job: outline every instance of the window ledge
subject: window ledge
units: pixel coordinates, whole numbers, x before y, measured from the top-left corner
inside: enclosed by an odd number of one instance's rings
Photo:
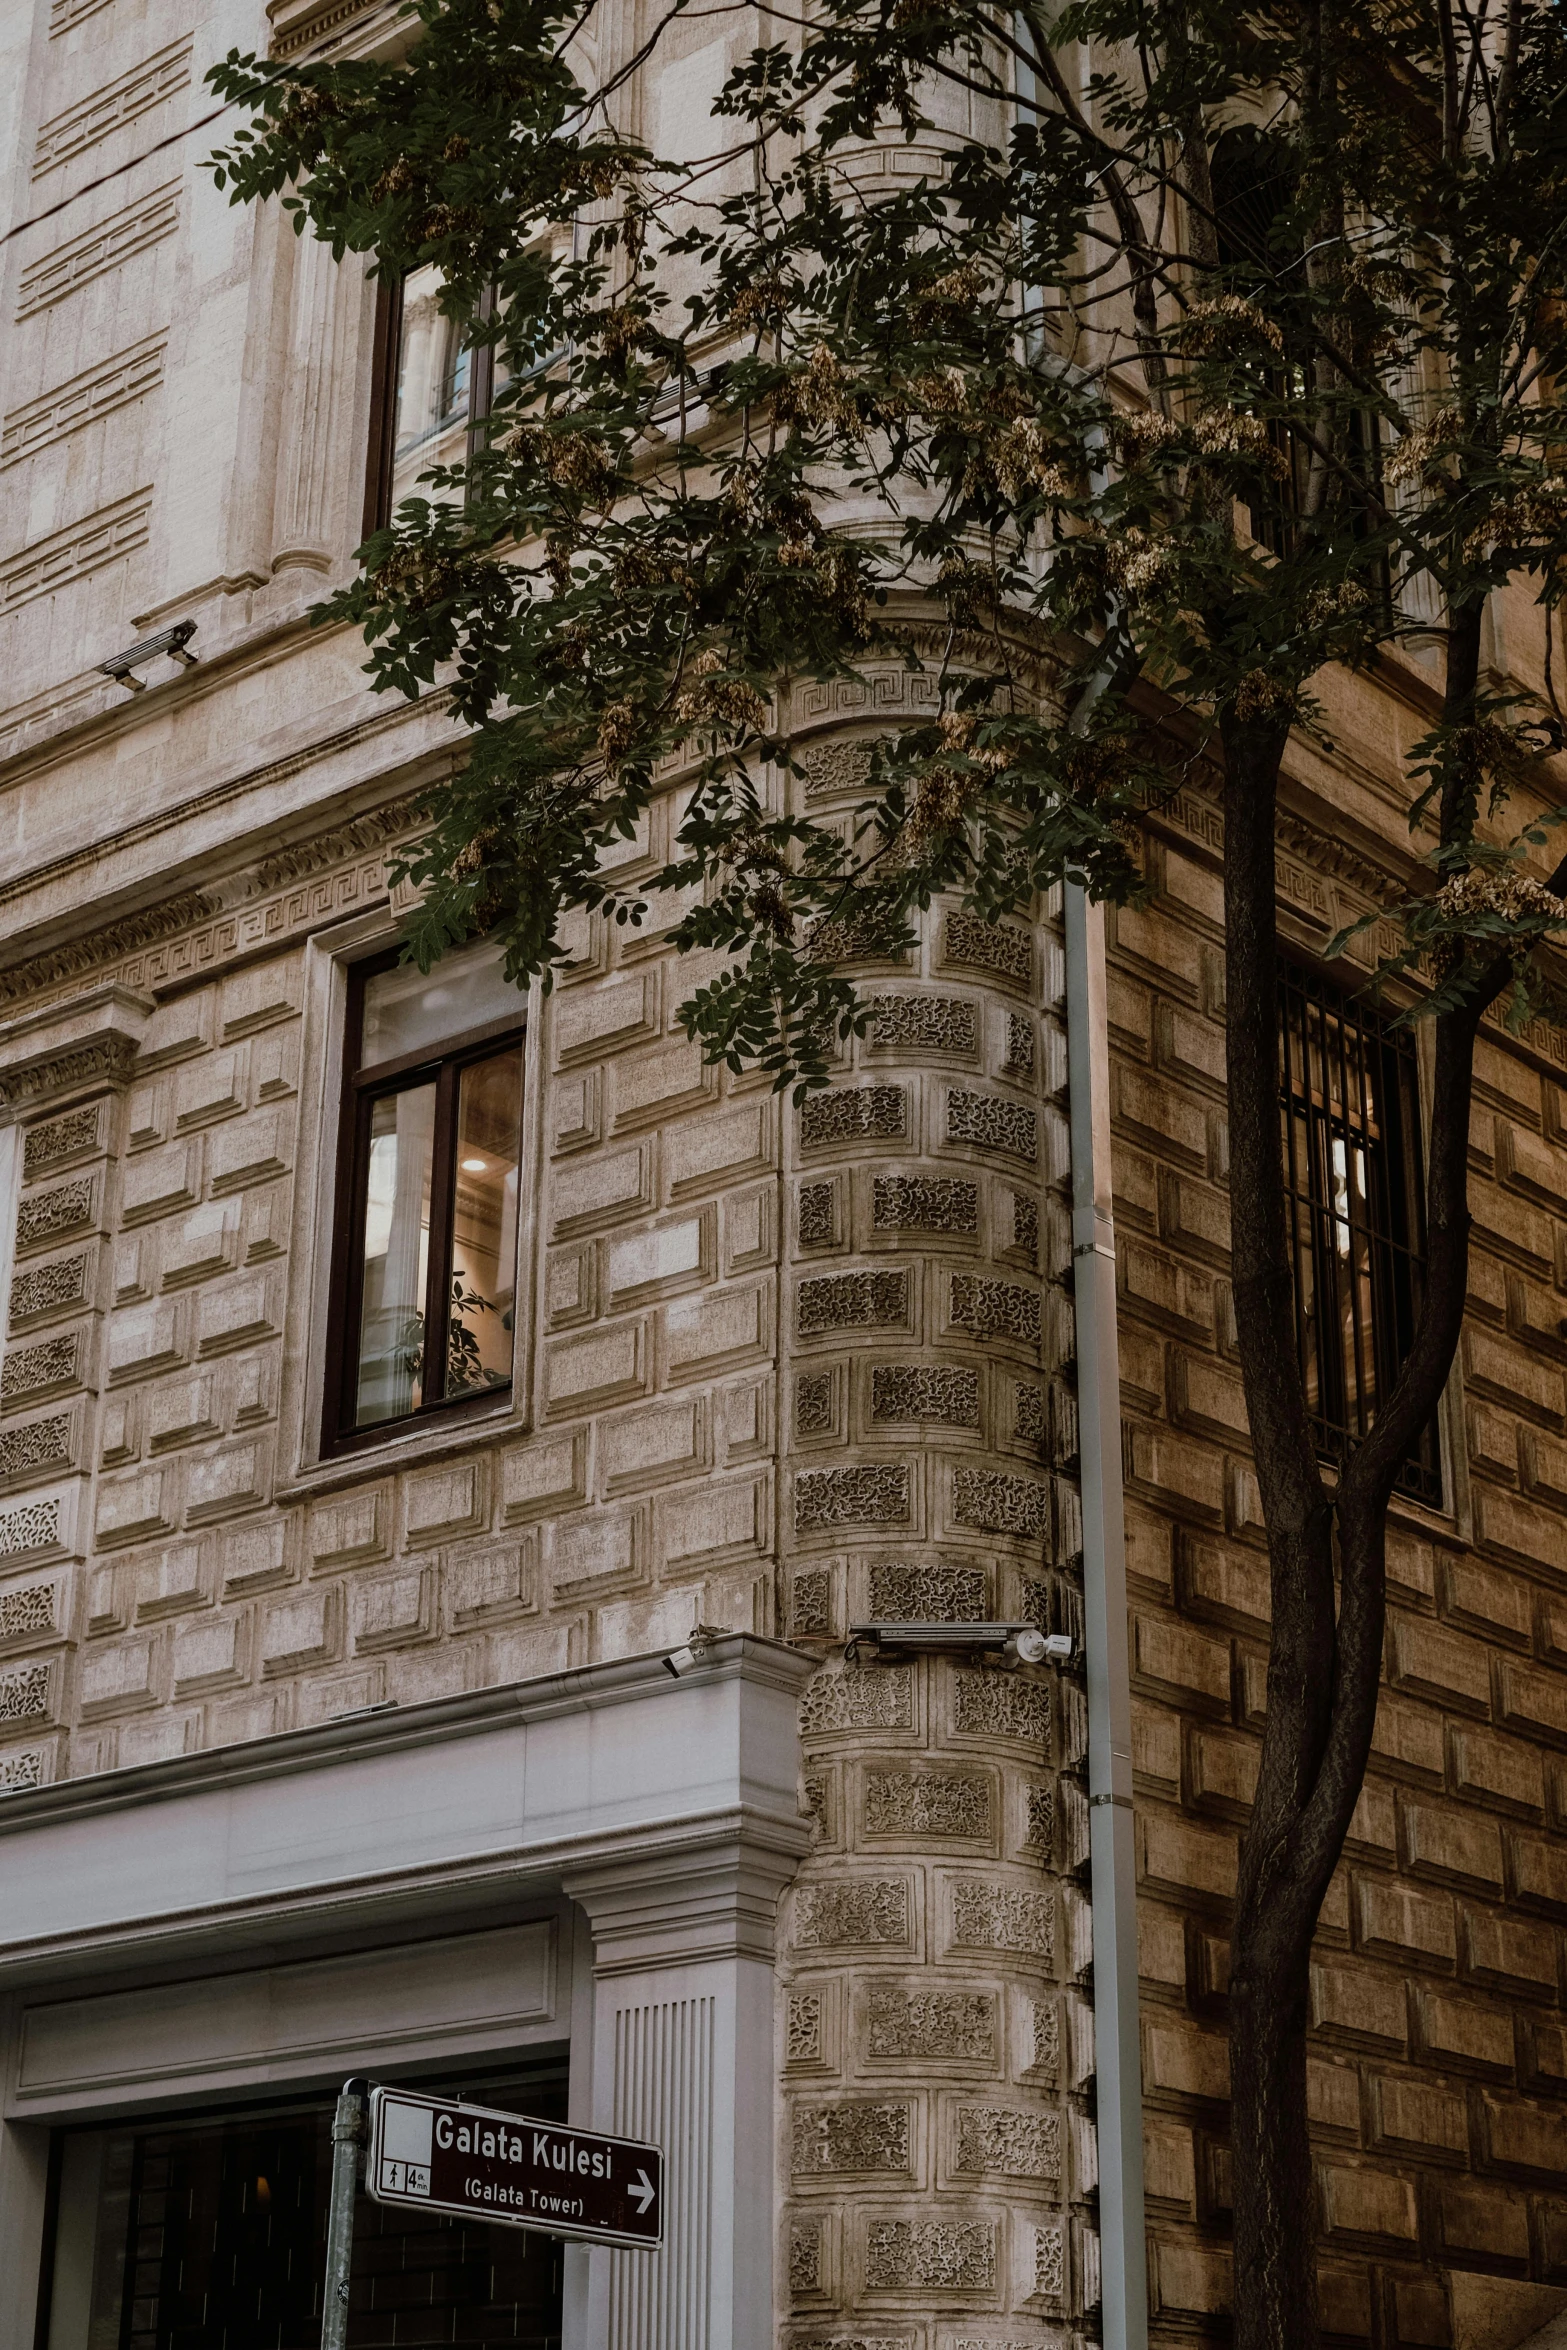
[[[385,1440],[348,1453],[330,1455],[297,1471],[292,1478],[275,1486],[274,1499],[281,1504],[356,1485],[412,1465],[420,1467],[479,1446],[492,1446],[502,1438],[527,1434],[531,1425],[518,1406],[510,1400],[501,1408],[466,1415],[460,1424],[445,1428],[427,1426],[387,1436]]]

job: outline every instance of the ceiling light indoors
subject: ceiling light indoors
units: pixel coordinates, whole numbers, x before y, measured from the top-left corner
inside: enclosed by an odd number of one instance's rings
[[[462,1160],[461,1164],[464,1172],[475,1173],[486,1172],[487,1162],[481,1157],[469,1157]]]

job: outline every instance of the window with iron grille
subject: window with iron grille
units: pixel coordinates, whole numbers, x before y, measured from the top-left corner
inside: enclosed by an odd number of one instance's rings
[[[1318,977],[1286,964],[1281,975],[1281,1089],[1286,1191],[1298,1347],[1317,1446],[1322,1457],[1341,1460],[1370,1426],[1411,1345],[1422,1292],[1424,1243],[1417,1074],[1413,1037],[1368,1006],[1349,1003]],[[1399,1490],[1432,1504],[1443,1499],[1435,1424],[1425,1430],[1400,1469]]]

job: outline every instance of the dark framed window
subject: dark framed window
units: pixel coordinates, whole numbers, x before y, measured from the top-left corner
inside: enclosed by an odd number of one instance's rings
[[[1297,1342],[1319,1454],[1337,1460],[1365,1433],[1408,1352],[1422,1295],[1424,1236],[1417,1068],[1412,1035],[1302,968],[1286,964],[1281,977],[1281,1104]],[[1399,1473],[1400,1490],[1431,1504],[1442,1502],[1439,1447],[1434,1424],[1424,1431]]]
[[[523,1000],[503,976],[500,948],[483,944],[447,954],[427,976],[391,952],[350,970],[325,1442],[337,1448],[501,1392],[512,1380],[522,1090]]]
[[[433,266],[424,266],[398,280],[382,279],[378,288],[370,433],[363,537],[386,525],[401,501],[415,492],[419,476],[434,468],[466,461],[497,394],[509,378],[492,345],[470,346],[470,319],[447,316],[440,308],[441,275]]]
[[[46,2259],[38,2339],[50,2350],[317,2350],[321,2337],[330,2189],[332,2103],[318,2097],[60,2132],[51,2150],[57,2202]],[[377,2204],[362,2194],[357,2200],[347,2338],[350,2347],[505,2341],[528,2350],[560,2350],[562,2247],[547,2238],[483,2219],[439,2219]],[[547,2062],[461,2088],[472,2101],[536,2118],[565,2120],[566,2068]]]

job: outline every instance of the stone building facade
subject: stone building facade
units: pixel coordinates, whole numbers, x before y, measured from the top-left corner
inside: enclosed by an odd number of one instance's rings
[[[331,1373],[355,974],[394,944],[403,905],[387,867],[456,746],[440,700],[377,702],[356,640],[303,619],[360,538],[377,339],[375,291],[265,212],[230,212],[197,166],[214,139],[200,76],[228,47],[386,37],[389,10],[56,0],[7,19],[0,838],[0,1287],[8,1301],[0,1379],[0,2342],[72,2350],[128,2342],[169,2281],[124,2260],[182,2147],[306,2130],[347,2071],[492,2092],[671,2149],[669,2241],[661,2255],[569,2249],[515,2288],[537,2336],[590,2350],[1040,2350],[1104,2330],[1099,2156],[1108,1944],[1097,1940],[1084,1579],[1107,1571],[1085,1522],[1064,909],[1000,928],[942,906],[908,960],[864,967],[868,1032],[803,1109],[699,1063],[674,1018],[688,988],[657,905],[641,932],[580,922],[554,992],[525,1000],[509,1383],[359,1442],[333,1441]],[[1513,2350],[1567,2295],[1566,1917],[1567,1079],[1555,1039],[1486,1044],[1475,1138],[1475,1300],[1441,1435],[1439,1498],[1399,1504],[1385,1698],[1371,1779],[1322,1928],[1312,2072],[1328,2329],[1381,2350]],[[1107,1492],[1127,1543],[1146,2203],[1126,2171],[1157,2339],[1222,2338],[1228,2301],[1224,2017],[1226,1908],[1257,1746],[1268,1601],[1226,1291],[1218,813],[1192,788],[1157,823],[1147,903],[1109,921],[1102,1082],[1115,1198],[1120,1399]],[[1353,689],[1359,764],[1301,755],[1279,861],[1287,926],[1307,959],[1408,857],[1386,781],[1424,716],[1415,674]],[[859,743],[912,710],[921,682],[890,668],[860,691],[801,689],[793,715],[815,807],[853,804]],[[963,1634],[988,1621],[1070,1635],[1073,1661],[1008,1669]],[[184,622],[193,666],[153,654],[124,684],[99,665]],[[667,803],[626,851],[627,879],[662,863]],[[867,1622],[922,1626],[919,1652],[851,1640]]]

